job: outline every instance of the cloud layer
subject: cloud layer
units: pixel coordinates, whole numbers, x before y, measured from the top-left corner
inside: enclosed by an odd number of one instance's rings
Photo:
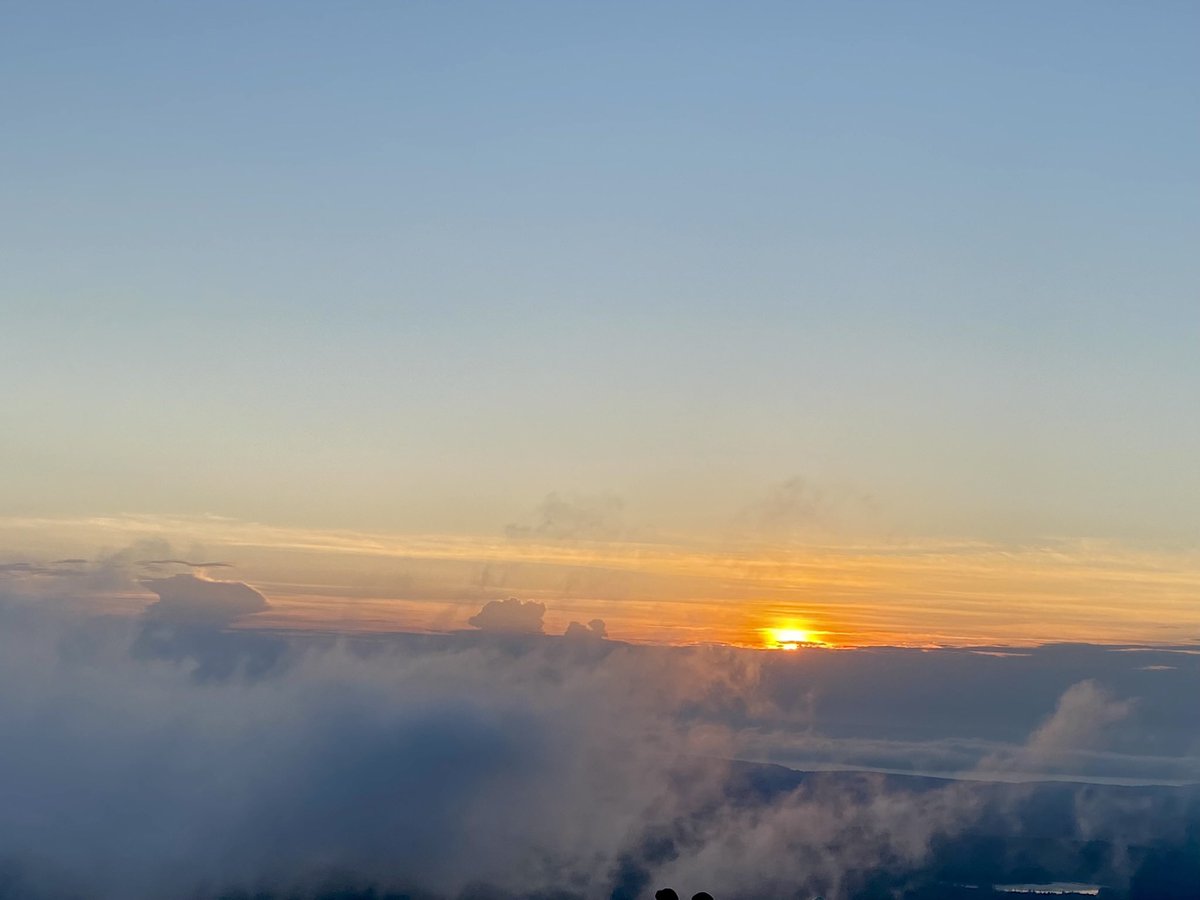
[[[543,605],[511,599],[485,605],[480,634],[357,639],[289,638],[228,628],[268,602],[250,586],[183,575],[149,582],[159,597],[138,620],[86,617],[60,592],[0,595],[0,896],[58,898],[214,897],[232,889],[305,892],[336,877],[441,897],[640,897],[659,883],[729,897],[790,896],[794,890],[849,897],[870,873],[905,873],[989,817],[1017,815],[961,781],[918,787],[877,775],[825,780],[732,763],[733,758],[785,762],[797,767],[979,772],[983,761],[1015,778],[1050,772],[1131,778],[1197,773],[1197,725],[1170,705],[1197,676],[1190,652],[1051,648],[1016,657],[974,652],[824,651],[766,654],[718,648],[638,648],[604,639],[603,623],[574,624],[565,639],[540,634]],[[1127,802],[1104,795],[1074,800],[1064,829],[1109,840],[1119,827],[1157,834],[1187,819],[1137,795]],[[1084,671],[1101,672],[1104,683],[1079,677]]]

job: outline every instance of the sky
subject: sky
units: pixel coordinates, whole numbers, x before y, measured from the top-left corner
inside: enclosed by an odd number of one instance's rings
[[[599,616],[621,640],[770,645],[769,628],[805,630],[822,643],[936,645],[1194,641],[1200,637],[1200,418],[1193,413],[1200,384],[1200,228],[1199,11],[1193,3],[853,3],[357,4],[8,3],[0,12],[0,205],[0,562],[43,566],[57,559],[209,554],[270,599],[269,624],[330,630],[457,630],[488,600],[514,596],[546,603],[554,630]],[[137,612],[153,595],[129,578],[104,596]]]
[[[50,2],[0,4],[0,900],[413,897],[425,900],[646,900],[660,886],[732,900],[940,896],[962,885],[1073,881],[1120,900],[1200,895],[1200,415],[1200,118],[1200,5],[1184,2],[357,2]]]

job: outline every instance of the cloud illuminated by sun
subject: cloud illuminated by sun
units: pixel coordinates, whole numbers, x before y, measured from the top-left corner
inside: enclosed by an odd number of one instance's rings
[[[764,644],[769,649],[796,650],[805,645],[820,645],[824,643],[818,638],[814,632],[806,628],[789,626],[785,627],[763,628]]]

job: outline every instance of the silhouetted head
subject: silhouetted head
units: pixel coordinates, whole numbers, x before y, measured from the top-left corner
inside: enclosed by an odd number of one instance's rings
[[[659,889],[655,894],[655,900],[679,900],[678,894],[673,889],[667,888]]]
[[[704,892],[700,892],[693,895],[692,900],[715,900],[710,893]]]

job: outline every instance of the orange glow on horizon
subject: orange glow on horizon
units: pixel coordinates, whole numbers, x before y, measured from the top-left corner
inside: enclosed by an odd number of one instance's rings
[[[819,639],[811,629],[789,625],[785,627],[774,627],[762,629],[764,640],[764,646],[768,648],[789,651],[795,651],[804,646],[825,646],[826,642]]]
[[[562,634],[572,621],[604,620],[612,640],[671,645],[720,644],[764,650],[884,646],[951,647],[1029,646],[1062,641],[1116,644],[1195,643],[1200,623],[1200,548],[1145,548],[1113,541],[1056,539],[1020,546],[963,539],[866,540],[842,543],[740,543],[665,535],[642,541],[577,541],[471,535],[407,534],[314,530],[208,517],[143,516],[43,519],[0,516],[0,543],[14,553],[47,560],[96,556],[96,566],[119,577],[103,601],[135,614],[153,599],[136,582],[142,570],[127,561],[110,562],[99,548],[169,541],[175,546],[198,546],[234,566],[224,577],[245,582],[266,595],[272,609],[238,622],[238,627],[357,633],[401,631],[440,632],[470,629],[469,619],[489,600],[514,596],[546,605],[545,634]]]

